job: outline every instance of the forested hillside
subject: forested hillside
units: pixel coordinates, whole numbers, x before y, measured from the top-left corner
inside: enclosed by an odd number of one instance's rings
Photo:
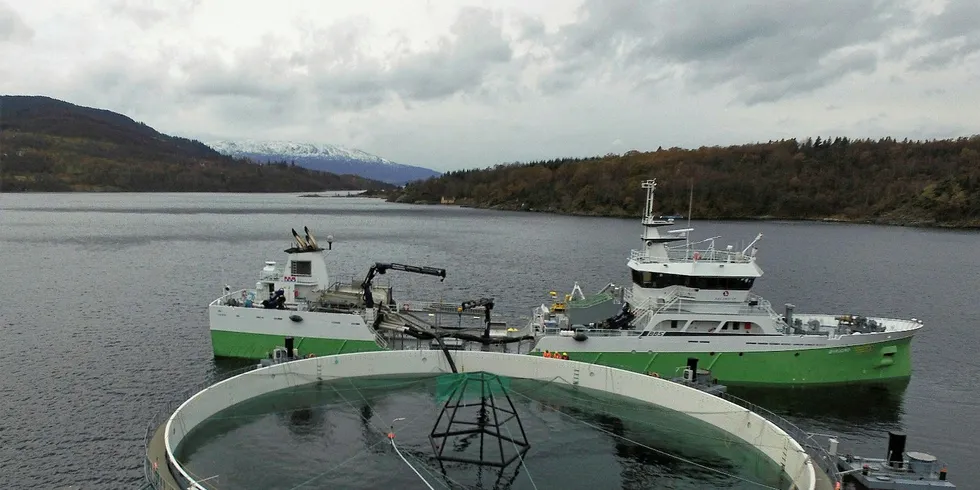
[[[779,218],[784,219],[833,219],[884,223],[956,226],[980,226],[980,136],[950,140],[918,141],[827,139],[787,140],[727,147],[704,147],[694,150],[674,148],[582,159],[569,159],[497,166],[487,169],[458,171],[407,186],[404,190],[388,199],[416,203],[438,203],[442,199],[468,206],[606,216],[640,216],[645,195],[638,183],[648,178],[658,178],[657,209],[660,213],[687,215],[690,187],[693,181],[693,215],[695,219]]]
[[[389,189],[395,186],[351,175],[339,175],[308,170],[284,163],[260,165],[244,159],[236,159],[220,154],[198,141],[165,135],[144,124],[110,111],[79,106],[47,97],[19,96],[1,96],[0,101],[0,191],[116,191],[279,192],[368,189]]]

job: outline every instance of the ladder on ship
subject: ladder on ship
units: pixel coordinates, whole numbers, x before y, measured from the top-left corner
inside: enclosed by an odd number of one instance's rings
[[[373,308],[367,308],[364,312],[363,317],[368,329],[375,334],[375,341],[378,346],[384,349],[388,349],[388,344],[387,339],[383,336],[382,332],[374,328],[374,324],[378,314],[377,310]]]

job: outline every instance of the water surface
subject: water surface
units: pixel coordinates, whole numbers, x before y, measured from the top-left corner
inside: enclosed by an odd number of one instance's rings
[[[446,267],[445,283],[428,276],[388,273],[380,281],[390,281],[402,297],[459,300],[496,296],[495,315],[513,322],[548,300],[548,290],[568,291],[576,280],[588,292],[610,282],[627,283],[627,251],[640,245],[637,221],[396,204],[364,198],[309,198],[279,194],[0,194],[0,372],[0,465],[0,487],[56,487],[72,483],[117,488],[140,484],[144,432],[148,419],[174,397],[233,366],[216,364],[211,355],[205,306],[227,285],[252,286],[265,260],[283,260],[291,229],[309,226],[322,244],[329,233],[335,240],[329,266],[338,279],[362,278],[375,260]],[[803,390],[747,393],[815,431],[843,434],[842,447],[855,446],[865,455],[884,455],[887,430],[906,430],[909,450],[927,451],[949,462],[949,477],[962,486],[980,479],[980,469],[972,464],[980,428],[971,422],[980,411],[977,388],[980,304],[976,257],[980,256],[979,233],[862,225],[792,222],[693,222],[697,237],[722,236],[717,245],[743,246],[762,231],[759,260],[765,274],[754,287],[779,310],[786,301],[796,304],[798,312],[820,311],[921,318],[927,327],[913,341],[914,373],[909,385],[890,389]]]

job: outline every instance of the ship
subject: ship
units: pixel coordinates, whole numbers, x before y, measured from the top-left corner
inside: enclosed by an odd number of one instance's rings
[[[533,309],[528,326],[537,340],[531,354],[546,355],[557,352],[572,360],[604,365],[668,378],[677,376],[693,357],[720,383],[729,386],[751,386],[828,385],[901,380],[911,377],[911,340],[923,325],[922,320],[883,318],[850,314],[813,314],[796,312],[794,304],[786,304],[782,315],[752,289],[763,272],[757,261],[761,233],[742,250],[734,250],[732,244],[720,249],[714,244],[720,237],[691,242],[691,224],[679,229],[674,219],[654,214],[654,195],[657,184],[656,179],[641,182],[647,194],[642,220],[642,248],[631,251],[627,263],[631,280],[630,285],[609,284],[594,294],[586,295],[576,283],[569,294],[550,293],[553,302]]]
[[[509,328],[506,322],[496,321],[490,316],[495,302],[491,296],[452,303],[444,300],[397,300],[391,286],[375,284],[377,277],[392,271],[446,278],[446,269],[436,267],[375,261],[363,278],[332,282],[327,263],[327,255],[333,248],[333,235],[326,236],[327,249],[321,246],[307,226],[302,236],[292,228],[292,240],[285,250],[286,262],[266,261],[259,273],[255,287],[234,290],[226,284],[223,294],[208,304],[210,336],[214,357],[276,361],[283,353],[319,356],[393,349],[490,349],[529,353],[533,340],[524,329]]]

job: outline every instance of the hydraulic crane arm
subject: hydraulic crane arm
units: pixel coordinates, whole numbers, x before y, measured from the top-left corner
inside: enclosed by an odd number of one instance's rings
[[[372,281],[377,274],[385,274],[389,269],[400,271],[437,276],[444,280],[446,276],[445,269],[436,268],[424,266],[417,266],[394,263],[384,263],[378,262],[372,266],[361,285],[363,292],[365,304],[366,308],[373,308],[374,304],[373,295],[371,291]]]
[[[476,307],[483,306],[485,315],[484,321],[485,325],[484,337],[488,339],[490,335],[491,311],[494,306],[494,299],[484,297],[477,300],[471,300],[462,302],[458,310],[461,316],[463,311]]]
[[[494,298],[484,298],[476,300],[471,300],[462,302],[459,308],[459,312],[461,315],[463,311],[477,307],[483,306],[485,309],[485,323],[489,323],[491,312],[494,306]]]

